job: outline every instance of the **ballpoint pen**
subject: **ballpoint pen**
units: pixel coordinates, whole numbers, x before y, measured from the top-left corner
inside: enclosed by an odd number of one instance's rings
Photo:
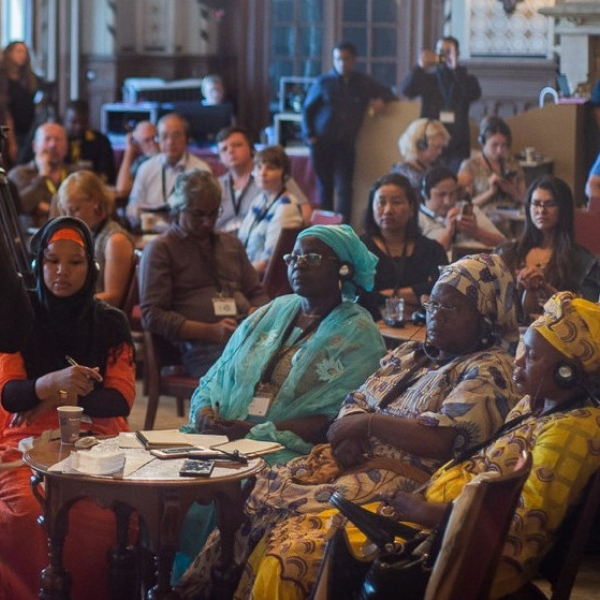
[[[65,358],[70,365],[73,366],[80,366],[71,356],[67,355],[65,355]]]

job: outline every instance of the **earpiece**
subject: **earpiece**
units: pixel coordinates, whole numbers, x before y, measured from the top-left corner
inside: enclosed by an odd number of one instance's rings
[[[352,264],[347,262],[343,262],[339,269],[339,276],[342,281],[351,280],[354,274],[354,268]]]
[[[424,128],[423,132],[422,137],[417,140],[416,144],[417,150],[422,151],[427,150],[428,146],[427,130],[432,119],[427,119]]]
[[[493,345],[494,342],[493,329],[491,322],[484,318],[482,321],[481,330],[481,336],[480,340],[482,349],[486,349]]]
[[[572,389],[582,384],[582,379],[580,370],[575,363],[568,361],[559,361],[555,367],[553,374],[554,381],[557,386],[563,389]]]

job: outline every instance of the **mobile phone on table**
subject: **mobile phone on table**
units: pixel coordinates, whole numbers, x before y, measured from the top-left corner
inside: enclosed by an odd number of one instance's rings
[[[183,447],[157,448],[150,450],[150,452],[153,456],[164,459],[171,459],[189,457],[190,455],[195,449],[189,446]]]
[[[208,460],[186,459],[179,471],[179,476],[192,477],[206,477],[210,475],[214,467],[214,460]]]

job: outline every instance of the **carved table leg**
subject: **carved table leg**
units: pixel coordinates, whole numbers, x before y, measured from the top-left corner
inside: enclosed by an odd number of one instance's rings
[[[173,563],[179,538],[179,529],[182,516],[179,496],[175,493],[165,493],[162,500],[163,504],[162,516],[160,526],[160,539],[155,559],[156,571],[156,585],[147,592],[146,600],[180,600],[180,595],[172,589],[170,583]]]
[[[48,528],[52,527],[48,534],[49,556],[49,566],[42,571],[41,578],[39,598],[43,600],[70,600],[71,577],[63,566],[63,548],[68,529],[68,511],[70,507],[69,505],[58,513],[53,525],[48,521],[46,524]]]
[[[129,546],[129,528],[130,520],[133,509],[127,504],[116,502],[112,507],[116,517],[117,533],[117,544],[109,556],[108,578],[109,584],[109,599],[114,600],[133,600],[139,596],[139,575],[137,567],[137,554],[134,548]]]

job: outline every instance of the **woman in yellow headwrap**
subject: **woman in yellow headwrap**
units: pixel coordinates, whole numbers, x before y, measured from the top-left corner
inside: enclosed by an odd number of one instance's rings
[[[493,470],[503,474],[513,469],[523,449],[532,453],[533,467],[524,486],[495,578],[490,598],[500,598],[517,590],[534,575],[540,560],[552,546],[558,529],[569,509],[577,504],[588,479],[600,466],[600,411],[596,392],[600,387],[600,305],[575,297],[571,292],[558,292],[545,304],[543,315],[530,326],[524,337],[524,351],[516,360],[513,378],[519,390],[527,394],[508,415],[501,435],[467,460],[439,470],[434,474],[423,498],[400,493],[387,499],[401,520],[416,520],[426,526],[432,526],[439,521],[445,503],[453,501],[467,483],[480,473]]]
[[[600,410],[591,399],[600,385],[600,306],[574,297],[570,292],[561,292],[552,297],[545,306],[545,313],[527,331],[524,338],[524,351],[516,360],[513,379],[519,391],[526,395],[508,415],[500,432],[467,458],[467,451],[434,473],[423,495],[399,492],[384,498],[400,519],[433,528],[440,520],[448,503],[454,501],[466,485],[481,473],[493,471],[502,475],[513,471],[524,449],[532,454],[533,467],[522,491],[494,581],[490,598],[500,598],[517,590],[533,576],[540,559],[549,549],[568,510],[579,502],[583,490],[590,477],[600,466]],[[288,514],[264,535],[249,559],[235,598],[298,600],[307,596],[312,584],[311,576],[321,560],[322,539],[336,511],[332,509],[315,515]],[[275,565],[293,564],[295,556],[304,556],[308,568],[293,579],[281,577],[282,568]],[[347,527],[348,537],[357,553],[365,537],[354,527]],[[375,511],[378,503],[366,506]],[[306,554],[311,554],[312,563],[307,561]],[[301,526],[310,520],[310,527]]]

